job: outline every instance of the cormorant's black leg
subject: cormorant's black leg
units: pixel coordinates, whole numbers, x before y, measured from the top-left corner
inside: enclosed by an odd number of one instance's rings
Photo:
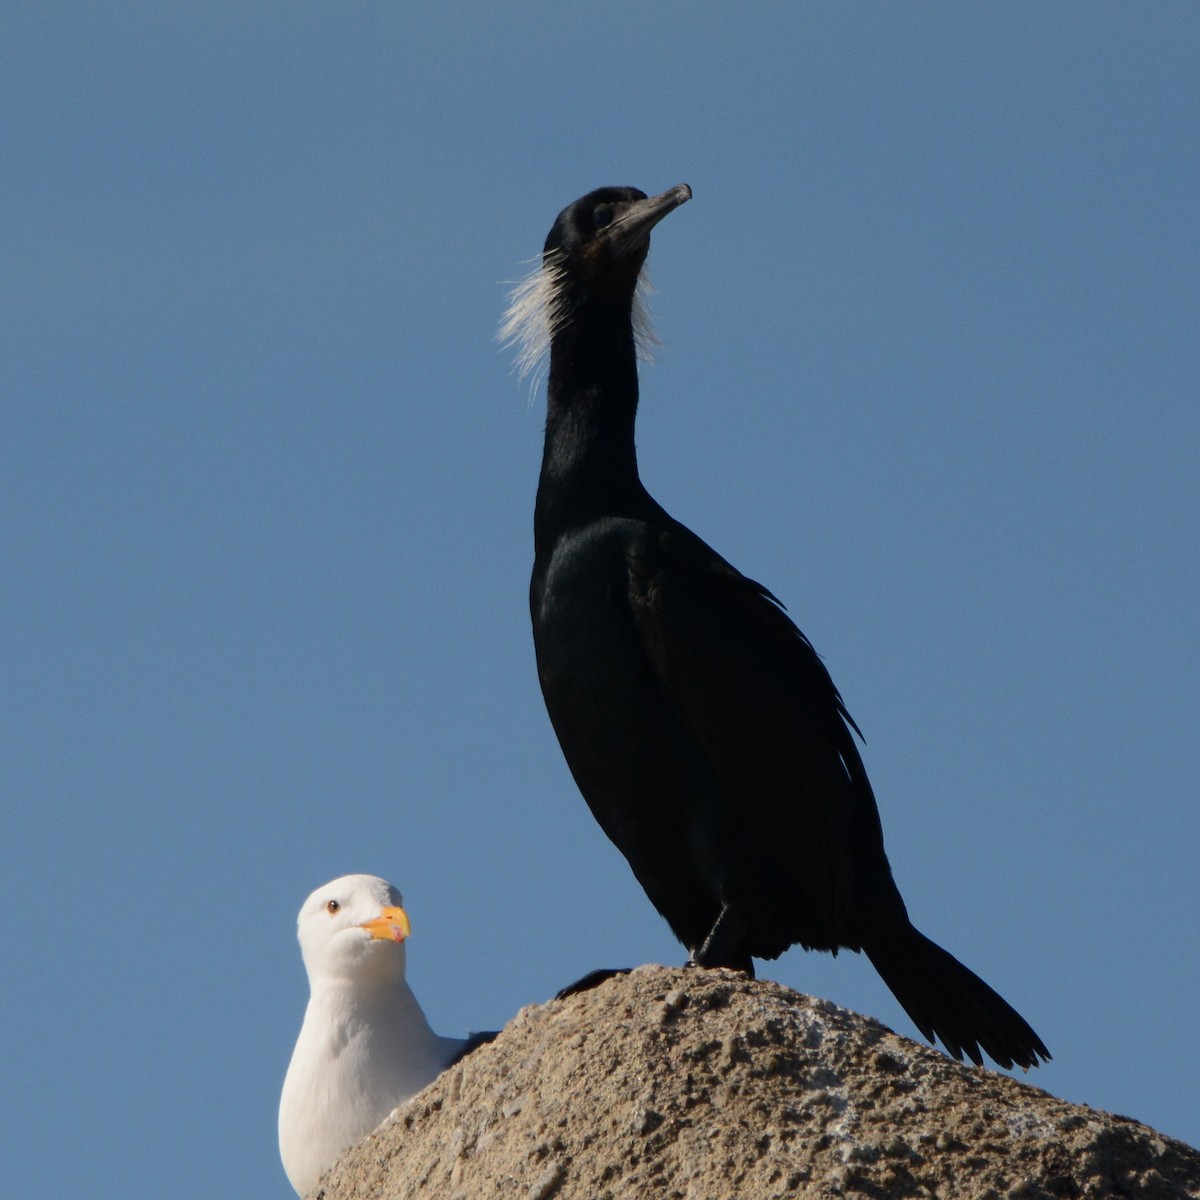
[[[725,967],[743,971],[753,978],[754,970],[751,956],[740,948],[747,930],[745,921],[726,905],[722,910],[699,950],[694,951],[690,959],[691,964],[706,967]]]

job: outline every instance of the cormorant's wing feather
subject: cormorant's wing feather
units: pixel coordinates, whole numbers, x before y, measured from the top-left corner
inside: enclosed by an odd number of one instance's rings
[[[882,855],[882,839],[874,799],[840,697],[820,658],[769,591],[741,574],[683,526],[676,524],[629,549],[630,610],[643,645],[665,693],[761,843],[792,876],[827,925],[832,946],[844,945],[853,867],[866,845]]]

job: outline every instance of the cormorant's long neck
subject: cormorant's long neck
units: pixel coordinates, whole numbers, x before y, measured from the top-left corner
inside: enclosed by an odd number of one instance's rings
[[[629,301],[608,303],[584,303],[574,310],[565,325],[554,336],[551,347],[545,444],[535,518],[536,534],[549,534],[600,515],[627,512],[643,503],[646,497],[638,475],[635,444],[635,422],[638,399],[636,348]]]

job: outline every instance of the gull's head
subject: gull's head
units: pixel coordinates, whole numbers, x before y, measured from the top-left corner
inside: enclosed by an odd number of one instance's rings
[[[405,966],[404,943],[412,930],[398,890],[384,879],[369,875],[348,875],[321,886],[308,897],[299,913],[297,926],[302,955],[312,987],[319,981],[343,979],[354,982],[380,977],[403,978]]]

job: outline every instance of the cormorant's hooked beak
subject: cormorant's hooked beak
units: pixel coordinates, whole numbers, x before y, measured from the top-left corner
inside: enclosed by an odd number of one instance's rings
[[[653,228],[667,215],[692,198],[692,190],[688,184],[680,184],[656,196],[631,202],[619,210],[611,223],[603,232],[615,256],[622,257],[645,245]]]
[[[361,923],[360,928],[364,929],[374,938],[402,943],[411,933],[411,926],[408,916],[403,908],[395,906],[383,907],[377,918]]]

